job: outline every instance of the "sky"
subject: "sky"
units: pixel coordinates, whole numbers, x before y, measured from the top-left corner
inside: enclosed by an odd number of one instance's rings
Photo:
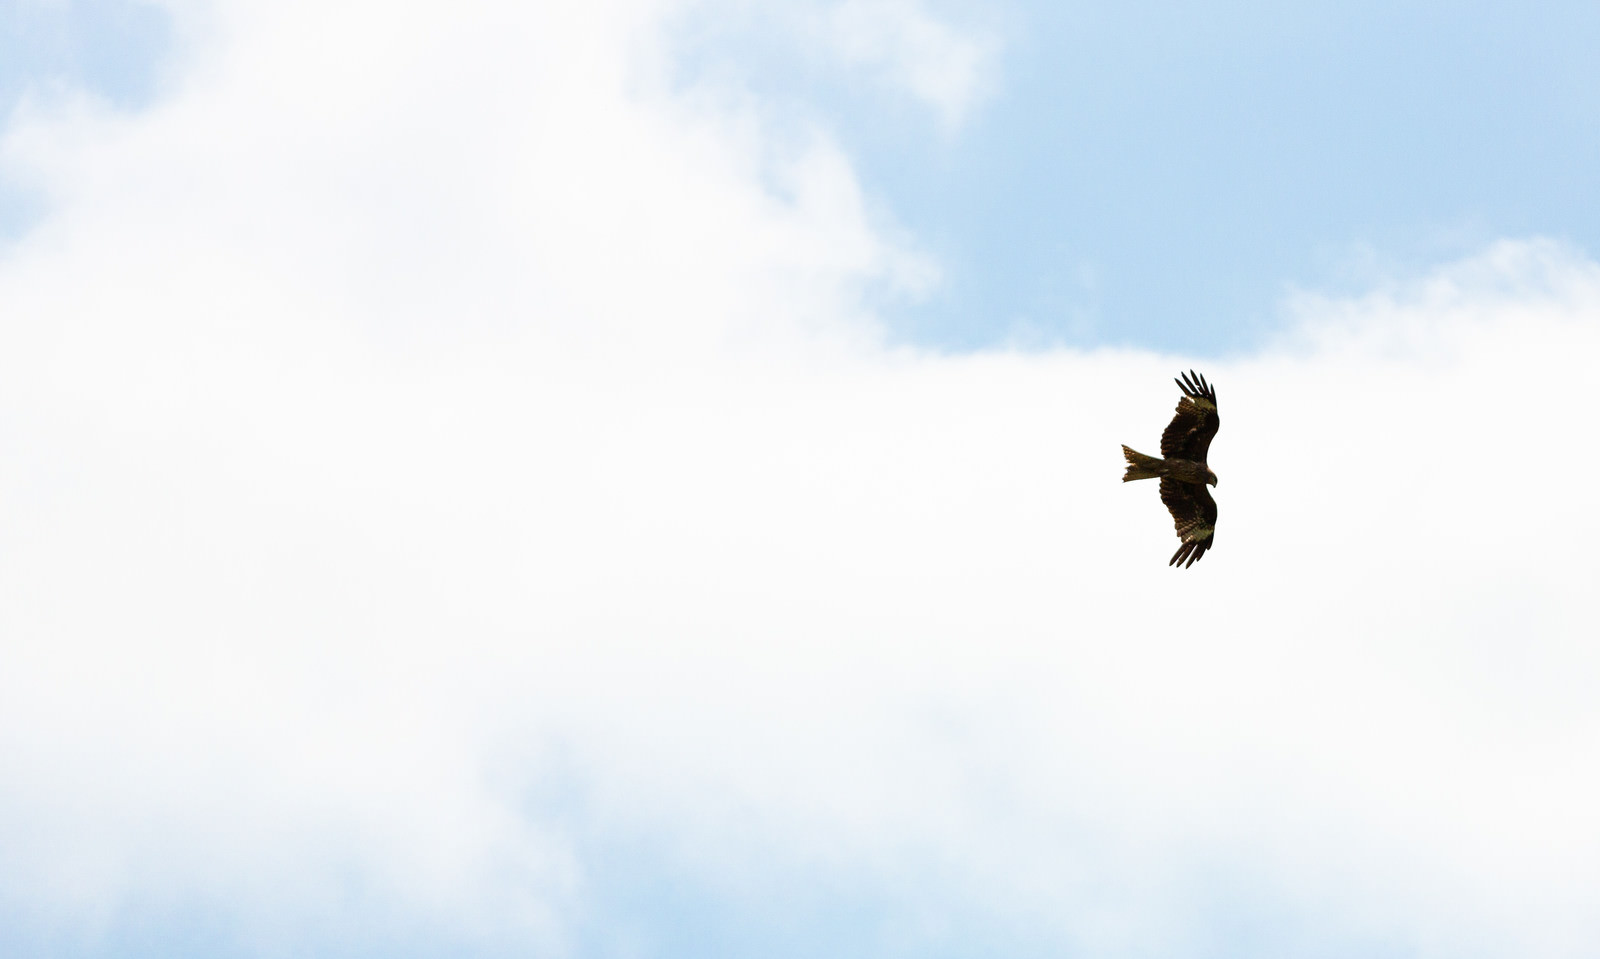
[[[1463,13],[1452,5],[1222,6],[973,4],[891,0],[382,4],[366,0],[9,0],[0,12],[0,945],[6,956],[1099,957],[1582,957],[1600,954],[1600,655],[1589,625],[1597,519],[1587,510],[1590,360],[1600,343],[1600,264],[1594,260],[1595,14],[1574,4]],[[1150,484],[1121,484],[1120,443],[1152,452],[1191,366],[1219,391],[1217,545],[1192,569],[1169,569],[1173,529]]]

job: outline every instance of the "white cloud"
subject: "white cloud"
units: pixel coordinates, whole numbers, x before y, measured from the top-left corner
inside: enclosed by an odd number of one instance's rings
[[[755,116],[688,105],[637,68],[659,9],[642,4],[484,5],[235,5],[213,11],[217,45],[172,100],[135,119],[35,111],[6,134],[5,163],[47,187],[54,212],[0,264],[0,896],[17,912],[89,925],[119,910],[200,903],[267,940],[344,915],[390,929],[396,909],[440,935],[562,946],[591,902],[582,842],[531,799],[553,780],[579,782],[593,829],[659,837],[685,875],[758,877],[791,863],[903,891],[934,861],[965,908],[1099,954],[1191,954],[1208,921],[1200,888],[1217,869],[1326,928],[1388,931],[1440,953],[1581,954],[1599,898],[1593,649],[1587,607],[1597,521],[1585,508],[1588,361],[1599,341],[1600,268],[1571,250],[1521,242],[1360,300],[1297,299],[1304,334],[1258,355],[1204,365],[1222,401],[1218,547],[1190,571],[1165,567],[1175,539],[1152,489],[1119,484],[1118,443],[1152,447],[1176,397],[1168,378],[1191,361],[1129,350],[932,357],[879,344],[862,287],[925,282],[928,266],[867,219],[846,159],[823,140],[785,153]]]
[[[933,15],[920,0],[843,0],[828,10],[826,34],[835,48],[847,61],[874,71],[934,109],[947,130],[956,128],[992,90],[998,44],[992,36],[965,33]]]

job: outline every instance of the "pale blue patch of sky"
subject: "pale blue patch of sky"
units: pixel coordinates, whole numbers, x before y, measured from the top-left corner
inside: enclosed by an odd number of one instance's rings
[[[1592,252],[1600,241],[1600,7],[1585,0],[1466,5],[1438,0],[1365,0],[1317,5],[1253,0],[1190,4],[1144,0],[1026,1],[981,6],[935,0],[931,8],[1002,38],[998,92],[953,139],[941,139],[933,113],[859,76],[841,75],[816,53],[785,48],[777,21],[751,17],[700,21],[684,30],[685,77],[733,77],[831,128],[856,161],[866,188],[941,261],[946,286],[927,302],[886,306],[896,334],[905,340],[955,350],[1014,340],[1082,345],[1125,344],[1215,354],[1249,348],[1277,328],[1279,300],[1292,284],[1340,293],[1464,255],[1501,236],[1552,235]]]
[[[1316,959],[1412,959],[1428,951],[1401,929],[1353,929],[1334,912],[1288,904],[1246,866],[1230,861],[1169,890],[1173,912],[1116,913],[1133,922],[1121,934],[1087,945],[1053,917],[1002,915],[976,907],[960,890],[968,884],[947,869],[901,870],[914,879],[883,883],[880,859],[869,869],[803,869],[768,863],[738,888],[729,875],[714,879],[669,851],[664,835],[639,836],[590,826],[570,832],[583,875],[578,905],[561,917],[570,926],[554,952],[580,959],[912,959],[1062,959],[1151,956],[1173,959],[1273,959],[1287,955]],[[518,959],[544,951],[514,937],[491,941],[464,928],[454,931],[362,898],[353,888],[350,901],[326,903],[310,921],[304,914],[264,922],[257,903],[220,893],[198,903],[132,899],[115,908],[102,925],[46,925],[34,917],[0,914],[0,951],[12,959],[256,959],[321,956],[349,959]],[[1062,903],[1063,911],[1093,910],[1086,897]]]
[[[0,130],[26,91],[85,90],[121,109],[136,109],[147,104],[156,95],[160,66],[172,47],[169,16],[158,7],[136,0],[0,0]],[[0,176],[0,239],[15,237],[41,212],[38,198]]]
[[[521,793],[520,813],[545,834],[559,836],[579,868],[575,890],[558,894],[564,928],[558,951],[578,959],[1054,959],[1161,956],[1165,959],[1345,959],[1411,959],[1427,952],[1405,929],[1358,926],[1322,899],[1291,900],[1243,844],[1168,870],[1148,883],[1147,902],[1109,876],[1106,887],[1067,893],[1057,915],[1040,915],[1037,905],[1011,907],[934,849],[798,860],[771,846],[771,829],[725,816],[729,836],[746,836],[748,849],[720,836],[712,850],[666,821],[624,823],[601,813],[578,755],[565,748],[549,749]],[[327,864],[308,863],[326,900],[305,915],[305,889],[284,890],[296,913],[273,923],[269,906],[238,887],[201,894],[150,896],[134,890],[93,929],[0,912],[0,955],[22,959],[231,959],[320,956],[348,959],[520,959],[536,952],[515,935],[494,942],[413,910],[395,909],[356,868],[330,885]],[[1126,928],[1093,941],[1061,917],[1093,914],[1096,895],[1117,911]],[[1069,858],[1074,844],[1057,830],[1054,841]],[[1083,822],[1083,841],[1094,848],[1094,823]]]
[[[161,8],[138,0],[3,0],[0,4],[0,103],[9,108],[27,85],[55,82],[87,89],[121,107],[133,108],[145,104],[155,94],[158,65],[171,44],[169,17]]]
[[[542,832],[561,837],[579,869],[576,888],[557,895],[564,929],[556,952],[578,959],[1047,959],[1161,956],[1165,959],[1273,959],[1288,955],[1317,959],[1413,959],[1426,951],[1401,928],[1355,928],[1338,909],[1319,900],[1290,900],[1244,848],[1226,848],[1150,884],[1151,902],[1113,884],[1068,894],[1057,916],[1009,906],[986,890],[975,896],[975,879],[934,850],[799,860],[762,845],[774,837],[758,824],[727,817],[728,833],[748,837],[745,851],[723,836],[711,852],[667,822],[626,824],[601,813],[578,755],[561,748],[548,751],[521,791],[521,813]],[[540,953],[523,938],[482,934],[471,921],[452,929],[452,918],[398,907],[352,862],[340,881],[329,882],[330,863],[308,863],[321,903],[302,887],[284,888],[282,902],[297,904],[274,917],[271,893],[247,891],[248,882],[183,893],[129,889],[91,925],[74,916],[57,921],[0,908],[0,955],[13,959],[246,959],[322,956],[344,959],[518,959]],[[1091,915],[1100,893],[1127,925],[1123,932],[1092,942],[1077,935],[1061,915]],[[1072,843],[1055,833],[1064,856],[1072,856]],[[1094,824],[1084,822],[1084,840],[1092,847]],[[304,853],[316,856],[320,847],[307,842]]]

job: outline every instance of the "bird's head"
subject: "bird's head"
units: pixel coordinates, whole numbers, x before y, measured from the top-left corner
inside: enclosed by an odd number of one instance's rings
[[[1207,485],[1214,487],[1218,485],[1218,480],[1216,474],[1207,468],[1206,477]]]

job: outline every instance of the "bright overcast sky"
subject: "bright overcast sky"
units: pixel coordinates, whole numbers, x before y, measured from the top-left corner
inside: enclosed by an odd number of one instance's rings
[[[375,0],[0,0],[0,955],[24,957],[1171,957],[1584,957],[1600,953],[1600,666],[1589,595],[1599,574],[1591,391],[1600,340],[1599,7],[1569,3],[1463,14],[1450,4],[1224,5],[963,3],[905,0],[382,3]],[[1215,548],[1191,569],[1166,567],[1177,541],[1151,484],[1122,485],[1119,443],[1154,452],[1189,366],[1216,383],[1224,427],[1210,450],[1220,514]]]

